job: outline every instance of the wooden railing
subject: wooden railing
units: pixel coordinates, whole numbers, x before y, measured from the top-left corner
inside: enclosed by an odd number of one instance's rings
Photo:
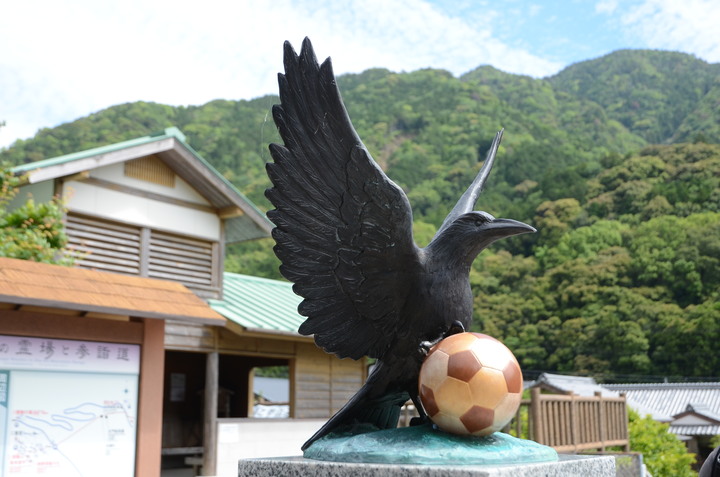
[[[516,417],[512,424],[518,436],[527,437],[539,443],[553,447],[559,452],[575,452],[592,449],[604,451],[607,447],[620,446],[629,451],[628,420],[625,394],[618,397],[603,397],[598,391],[591,397],[569,394],[541,394],[540,388],[532,388],[531,399],[523,401]]]

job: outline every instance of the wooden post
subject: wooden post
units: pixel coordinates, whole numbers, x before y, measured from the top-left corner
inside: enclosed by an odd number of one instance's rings
[[[149,277],[150,248],[151,240],[151,229],[147,227],[143,227],[140,231],[140,241],[139,248],[140,246],[139,257],[139,275],[143,277]]]
[[[529,419],[531,426],[529,437],[533,440],[539,443],[543,443],[543,431],[541,421],[542,421],[540,401],[540,389],[536,387],[531,389],[531,398],[530,409],[531,419]]]
[[[576,394],[570,391],[570,414],[569,418],[570,432],[570,440],[573,446],[573,451],[576,452],[578,451],[578,445],[580,441],[578,435],[578,420],[577,411]]]
[[[143,338],[141,354],[141,363],[139,384],[138,431],[136,443],[136,477],[159,477],[161,468],[163,388],[164,382],[164,320],[154,319],[143,319]]]
[[[204,416],[203,439],[203,464],[202,469],[203,475],[212,476],[216,475],[217,429],[217,403],[219,387],[219,356],[218,352],[209,352],[206,358],[206,371],[204,395]]]
[[[607,427],[605,410],[604,403],[602,396],[602,392],[598,391],[595,391],[594,394],[598,399],[598,411],[599,433],[599,438],[601,451],[604,452],[605,451],[606,431]]]
[[[296,384],[297,380],[296,375],[296,358],[290,360],[288,365],[289,369],[289,417],[294,419],[296,416],[297,399],[296,388]],[[297,356],[297,344],[295,343],[293,344],[294,352],[294,356]]]
[[[224,263],[224,247],[221,243],[213,242],[211,251],[212,255],[211,268],[211,286],[220,290],[220,294],[217,298],[222,298],[223,271]],[[224,239],[224,220],[223,222],[222,234]]]
[[[624,452],[630,452],[628,421],[629,422],[627,403],[627,397],[625,392],[621,393],[620,392],[620,396],[623,400],[623,407],[624,411],[623,416],[623,421],[622,426],[623,424],[622,433],[623,433],[622,437],[626,442],[624,446]]]
[[[247,416],[250,418],[254,416],[254,398],[255,400],[254,391],[254,368],[249,368],[247,371]]]

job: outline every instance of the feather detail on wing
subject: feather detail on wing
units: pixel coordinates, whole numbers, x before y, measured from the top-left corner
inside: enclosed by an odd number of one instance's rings
[[[418,250],[412,241],[412,214],[406,195],[378,167],[360,140],[343,105],[329,59],[319,66],[310,43],[306,37],[299,57],[289,43],[285,43],[285,74],[279,74],[281,104],[273,107],[273,116],[285,145],[270,144],[270,149],[274,162],[267,165],[267,171],[273,185],[265,194],[276,208],[267,214],[276,226],[272,234],[276,242],[275,253],[281,261],[281,273],[294,284],[293,290],[304,298],[298,310],[306,319],[299,329],[300,334],[313,335],[317,344],[327,351],[343,357],[381,356],[406,324],[401,322],[400,310],[407,298],[418,265]]]

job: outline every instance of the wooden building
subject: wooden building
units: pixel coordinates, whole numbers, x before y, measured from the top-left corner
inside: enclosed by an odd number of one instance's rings
[[[223,322],[203,323],[164,315],[163,429],[162,436],[163,461],[167,464],[202,461],[204,475],[215,475],[218,419],[252,418],[252,380],[254,368],[270,366],[288,366],[291,418],[328,418],[359,388],[366,376],[365,362],[333,359],[315,346],[311,338],[299,336],[296,331],[301,319],[296,310],[299,300],[288,283],[223,273],[224,244],[267,237],[272,225],[258,209],[191,148],[180,131],[170,127],[162,133],[16,167],[13,172],[24,175],[25,182],[15,200],[18,206],[31,195],[39,203],[59,194],[67,204],[66,229],[78,268],[177,282],[190,289],[227,320]]]
[[[99,475],[153,477],[159,474],[161,455],[164,321],[171,317],[175,322],[224,324],[224,319],[184,286],[178,283],[63,267],[0,257],[0,437],[0,475]]]
[[[240,419],[253,418],[253,369],[270,366],[287,367],[290,399],[289,414],[290,419],[326,419],[339,409],[360,388],[367,376],[365,361],[341,360],[329,355],[315,345],[311,338],[299,335],[296,331],[303,318],[296,311],[300,298],[294,294],[290,283],[225,272],[223,300],[209,300],[211,307],[227,319],[225,328],[182,322],[168,322],[166,330],[166,371],[170,379],[166,384],[164,414],[164,445],[166,454],[196,455],[204,433],[204,467],[206,475],[226,475],[217,472],[218,425],[236,423]],[[281,434],[304,433],[294,437],[299,455],[299,444],[311,436],[305,425],[297,428],[287,421],[282,427]],[[180,381],[187,380],[184,400],[173,401],[172,378],[174,374]],[[209,399],[213,393],[207,389],[218,389],[218,401]],[[232,455],[258,456],[238,449]],[[202,412],[202,400],[217,408],[208,407]],[[206,426],[205,433],[200,432],[200,423]],[[203,376],[208,387],[203,388]],[[204,416],[218,416],[209,420]],[[191,435],[180,434],[192,430]]]
[[[176,128],[168,128],[162,133],[14,167],[13,172],[25,176],[25,184],[15,198],[15,206],[24,203],[30,194],[37,202],[49,201],[53,196],[60,196],[67,204],[66,228],[70,248],[76,251],[78,267],[177,281],[184,284],[203,298],[220,298],[222,288],[224,244],[269,236],[272,225],[258,209],[186,143],[184,135]]]

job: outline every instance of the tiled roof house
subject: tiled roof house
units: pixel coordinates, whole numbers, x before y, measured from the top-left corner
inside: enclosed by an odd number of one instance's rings
[[[708,447],[710,438],[720,434],[720,382],[699,382],[697,383],[652,383],[614,384],[604,385],[607,389],[626,393],[629,399],[658,414],[669,417],[661,420],[670,424],[670,431],[688,442],[689,447],[695,452],[704,453],[703,447]]]

